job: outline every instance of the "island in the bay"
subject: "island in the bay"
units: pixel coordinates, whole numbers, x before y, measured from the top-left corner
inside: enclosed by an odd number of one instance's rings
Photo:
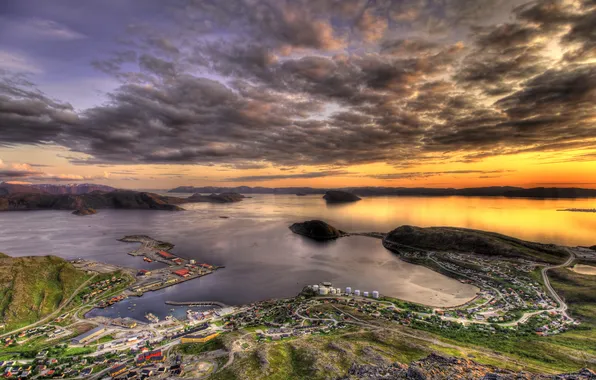
[[[186,318],[161,318],[148,312],[141,321],[130,317],[89,316],[92,308],[108,308],[128,297],[142,303],[144,294],[216,273],[222,267],[173,254],[174,244],[145,235],[123,236],[121,242],[135,245],[129,254],[143,261],[160,263],[154,270],[128,268],[82,259],[67,261],[53,256],[19,257],[0,256],[1,364],[6,377],[37,378],[145,379],[158,378],[257,379],[552,379],[593,379],[596,359],[596,276],[584,272],[596,264],[596,249],[585,247],[568,247],[530,242],[495,233],[458,228],[401,226],[387,233],[358,233],[376,239],[401,259],[424,266],[478,288],[477,296],[460,305],[446,308],[398,300],[375,289],[360,288],[357,277],[351,287],[339,288],[323,277],[319,283],[306,283],[301,293],[288,299],[272,299],[245,305],[225,305],[215,300],[194,300],[168,304],[188,307]],[[290,228],[301,239],[332,240],[351,235],[318,219],[293,224]],[[197,305],[209,310],[192,310]]]

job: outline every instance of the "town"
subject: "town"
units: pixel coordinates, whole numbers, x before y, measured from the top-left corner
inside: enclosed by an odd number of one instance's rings
[[[276,341],[310,335],[325,335],[348,327],[379,328],[380,324],[392,323],[446,335],[463,331],[473,334],[506,335],[512,337],[531,334],[540,336],[558,334],[580,323],[567,316],[563,302],[555,299],[541,280],[548,266],[524,260],[490,259],[484,256],[455,252],[405,252],[401,257],[408,261],[426,260],[461,281],[477,286],[480,290],[475,298],[460,306],[448,308],[436,308],[392,298],[374,290],[361,290],[349,286],[341,289],[328,282],[306,285],[301,293],[293,298],[268,300],[238,307],[203,301],[174,303],[179,306],[188,305],[185,319],[179,319],[169,316],[162,320],[151,314],[143,321],[127,317],[86,317],[85,313],[93,307],[107,307],[127,297],[135,296],[211,273],[220,267],[181,258],[168,252],[169,244],[141,236],[124,239],[141,243],[141,247],[130,254],[168,265],[156,270],[137,270],[83,260],[74,260],[73,264],[91,274],[89,284],[75,297],[72,306],[51,320],[4,336],[0,340],[5,350],[3,357],[15,356],[0,363],[3,377],[23,379],[76,378],[152,379],[205,375],[217,369],[216,359],[232,361],[234,354],[250,347],[248,340],[240,338],[234,342],[235,351],[217,353],[215,358],[198,361],[178,350],[186,345],[204,344],[237,330],[253,336],[255,342]],[[193,310],[191,306],[210,307],[201,311]]]

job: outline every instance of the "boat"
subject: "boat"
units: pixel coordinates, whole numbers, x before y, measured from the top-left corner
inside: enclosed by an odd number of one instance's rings
[[[153,260],[147,257],[146,258],[145,256],[143,260],[147,262],[151,263]]]
[[[153,323],[157,323],[159,322],[159,318],[155,315],[149,312],[145,314],[145,318],[151,322]]]

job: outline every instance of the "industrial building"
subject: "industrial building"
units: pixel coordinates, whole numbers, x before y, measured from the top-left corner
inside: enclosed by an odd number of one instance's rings
[[[329,288],[323,286],[319,288],[319,294],[321,295],[325,295],[329,294]]]
[[[355,290],[354,293],[355,296],[360,296],[360,290]]]
[[[175,258],[177,257],[167,252],[163,251],[159,251],[158,254],[160,256],[165,259],[170,259],[170,260]]]
[[[380,298],[379,297],[379,292],[375,290],[375,291],[372,292],[372,297],[376,299]]]
[[[173,273],[181,277],[185,278],[190,276],[190,271],[187,269],[178,269],[180,270],[173,271]]]
[[[96,338],[103,333],[107,331],[107,330],[106,326],[99,326],[72,339],[72,343],[75,344],[84,344]]]
[[[364,297],[369,297],[369,292],[368,291],[364,291],[363,294]]]
[[[350,295],[352,291],[351,287],[346,287],[346,295]]]
[[[203,343],[208,341],[211,340],[219,335],[219,333],[215,332],[204,332],[202,333],[186,335],[181,338],[181,343]]]

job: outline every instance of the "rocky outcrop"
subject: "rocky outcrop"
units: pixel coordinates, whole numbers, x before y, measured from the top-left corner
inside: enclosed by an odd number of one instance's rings
[[[73,215],[82,216],[92,215],[97,213],[97,211],[95,209],[91,208],[80,208],[82,209],[78,209],[72,212]]]
[[[404,365],[397,363],[386,365],[355,364],[348,370],[348,375],[337,379],[340,380],[371,379],[380,380],[390,380],[399,379],[422,380],[457,379],[497,379],[501,380],[526,379],[545,380],[549,379],[572,380],[592,380],[596,378],[596,374],[588,369],[583,369],[575,373],[562,374],[554,376],[550,375],[533,374],[525,372],[515,372],[477,363],[471,360],[445,357],[436,354],[432,354],[421,360],[413,362],[409,365]]]
[[[241,194],[237,193],[225,193],[215,194],[215,193],[208,195],[202,195],[197,193],[186,199],[186,201],[191,203],[198,202],[221,203],[230,203],[242,201],[246,197]]]
[[[289,227],[291,231],[297,234],[305,236],[315,240],[322,241],[336,239],[346,235],[346,233],[320,220],[312,220],[299,223],[294,223]]]
[[[353,202],[361,200],[361,198],[351,193],[345,191],[335,190],[327,191],[323,197],[328,203],[340,203]]]

